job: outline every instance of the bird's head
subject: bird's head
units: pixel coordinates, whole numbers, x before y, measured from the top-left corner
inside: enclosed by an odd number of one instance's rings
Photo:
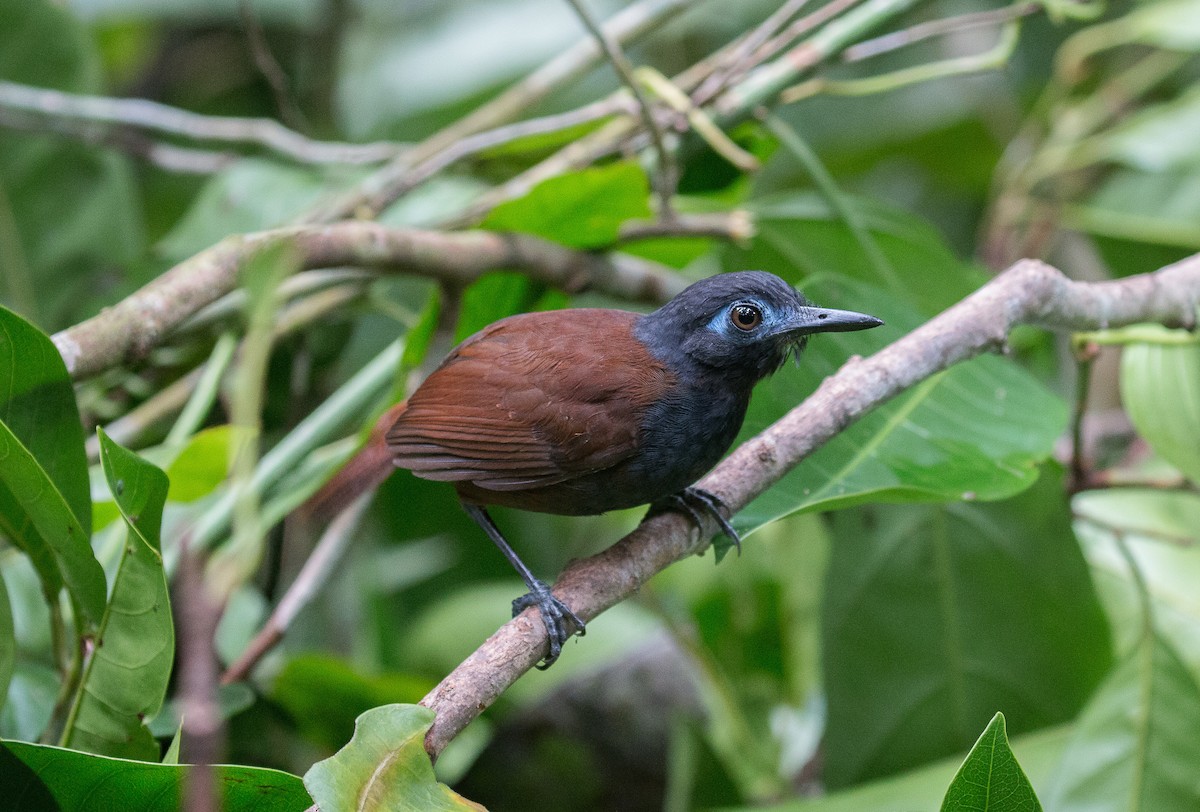
[[[790,354],[802,351],[811,333],[862,330],[881,325],[881,320],[861,313],[817,307],[789,284],[775,275],[760,271],[742,271],[709,277],[691,285],[658,310],[644,317],[638,325],[638,337],[659,357],[669,361],[683,357],[701,366],[754,382],[776,371]]]

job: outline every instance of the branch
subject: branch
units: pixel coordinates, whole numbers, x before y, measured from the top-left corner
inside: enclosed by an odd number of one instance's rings
[[[540,282],[574,293],[590,287],[630,300],[656,303],[677,293],[686,283],[671,268],[621,254],[598,255],[570,249],[531,235],[478,231],[451,233],[387,227],[367,222],[344,222],[325,226],[299,226],[230,237],[180,263],[112,307],[79,324],[55,334],[54,341],[72,377],[82,379],[128,361],[140,359],[191,316],[235,288],[242,266],[261,249],[288,241],[299,257],[301,270],[349,266],[416,273],[463,286],[491,270],[521,270]]]
[[[119,144],[123,134],[142,131],[203,142],[255,145],[295,162],[313,164],[349,164],[376,163],[394,157],[401,147],[392,143],[350,144],[315,141],[285,127],[272,119],[205,116],[143,99],[124,99],[74,94],[56,90],[32,87],[0,80],[0,111],[6,122],[15,119],[26,130],[39,123],[44,129],[93,140],[115,139]],[[176,152],[193,152],[176,147]]]
[[[980,354],[1001,349],[1011,328],[1021,323],[1059,330],[1095,329],[1146,321],[1194,327],[1200,296],[1200,258],[1199,254],[1154,273],[1107,282],[1089,283],[1071,281],[1054,268],[1034,260],[1022,261],[958,304],[867,359],[853,358],[820,385],[813,395],[767,429],[738,448],[698,484],[723,499],[736,512],[810,454],[871,409],[939,371]],[[567,566],[558,581],[554,593],[586,621],[631,595],[652,576],[674,562],[704,549],[715,528],[710,521],[700,535],[691,534],[689,518],[668,512],[646,519],[637,529],[605,551]],[[531,609],[502,626],[421,701],[438,715],[424,742],[428,752],[435,758],[449,741],[546,654],[545,626]]]

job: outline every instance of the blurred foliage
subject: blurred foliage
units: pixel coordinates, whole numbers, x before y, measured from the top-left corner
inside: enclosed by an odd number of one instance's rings
[[[414,704],[503,621],[520,583],[443,487],[400,471],[382,486],[335,575],[246,682],[222,688],[215,712],[226,724],[228,761],[215,775],[226,809],[343,809],[360,792],[394,808],[602,810],[773,809],[818,812],[926,809],[1187,811],[1200,808],[1200,482],[1200,354],[1193,333],[1137,329],[1090,335],[1078,343],[1021,330],[1007,355],[982,357],[933,377],[852,425],[734,518],[749,537],[742,555],[681,561],[593,623],[551,671],[528,674],[448,747],[433,770],[421,746],[429,714]],[[173,663],[180,539],[199,526],[227,551],[232,468],[267,484],[241,529],[261,567],[236,581],[215,639],[222,666],[237,658],[312,552],[316,528],[278,520],[295,508],[417,374],[459,338],[509,313],[568,306],[642,307],[596,291],[571,296],[499,267],[449,301],[429,280],[389,277],[256,352],[266,367],[247,374],[247,354],[227,352],[226,371],[157,420],[128,431],[127,418],[247,332],[239,306],[208,314],[137,364],[73,386],[48,334],[95,314],[178,262],[229,236],[288,224],[372,176],[373,167],[306,164],[240,145],[209,171],[179,174],[148,160],[138,140],[12,127],[0,103],[0,379],[0,808],[175,808],[191,768],[161,761],[185,716],[183,682]],[[1006,68],[858,95],[819,95],[774,111],[797,144],[747,114],[723,125],[763,166],[746,175],[694,136],[677,138],[682,213],[749,212],[755,233],[733,243],[696,235],[621,245],[693,277],[750,266],[779,273],[819,303],[881,315],[884,329],[815,337],[801,362],[759,387],[742,438],[775,421],[850,356],[870,354],[958,300],[1020,256],[1041,256],[1079,279],[1115,278],[1153,270],[1200,248],[1200,0],[1031,5]],[[418,141],[475,109],[583,36],[578,20],[561,0],[467,2],[0,0],[0,80],[80,93],[145,98],[204,114],[275,118],[315,139]],[[583,169],[559,172],[495,207],[478,224],[596,252],[618,245],[623,224],[651,217],[653,156],[634,140]],[[588,122],[492,146],[426,180],[378,216],[388,224],[438,227],[517,173],[604,130]],[[627,49],[632,60],[673,76],[761,22],[778,2],[706,3],[658,25]],[[578,519],[495,511],[520,554],[543,578],[611,543],[638,521],[638,511]],[[846,81],[990,49],[997,27],[961,24],[866,60],[833,59],[819,75]],[[611,67],[603,63],[552,90],[525,115],[565,112],[618,89]],[[997,8],[975,0],[916,4],[886,30]],[[1080,456],[1072,461],[1068,442],[1081,363],[1091,367]],[[232,403],[260,403],[259,461],[230,414]],[[1087,342],[1125,346],[1122,364],[1087,361]],[[201,139],[172,138],[170,146],[219,150]],[[627,4],[595,1],[592,10],[607,17]]]

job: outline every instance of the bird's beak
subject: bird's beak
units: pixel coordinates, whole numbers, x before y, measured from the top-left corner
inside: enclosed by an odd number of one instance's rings
[[[883,325],[883,321],[875,317],[858,312],[814,307],[802,307],[794,318],[790,320],[786,328],[786,334],[798,336],[822,332],[840,332],[864,330]]]

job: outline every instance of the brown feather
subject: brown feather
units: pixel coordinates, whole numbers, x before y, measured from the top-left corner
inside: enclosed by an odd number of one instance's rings
[[[456,482],[465,498],[492,503],[515,503],[504,492],[544,488],[613,467],[637,452],[638,431],[647,408],[658,401],[674,382],[671,373],[632,336],[637,314],[611,310],[581,309],[519,315],[492,325],[461,344],[409,399],[407,407],[386,436],[395,464],[428,479]]]

